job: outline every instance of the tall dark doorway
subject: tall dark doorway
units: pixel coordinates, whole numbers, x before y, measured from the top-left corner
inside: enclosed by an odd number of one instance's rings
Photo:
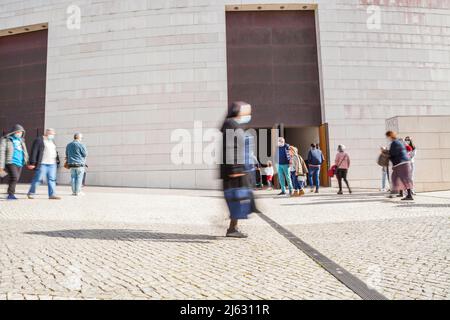
[[[22,125],[26,129],[27,133],[26,138],[29,151],[34,138],[38,135],[43,133],[45,118],[46,69],[47,61],[47,42],[48,34],[47,30],[41,30],[25,33],[0,37],[0,128],[2,135],[7,133],[13,125],[17,123]],[[31,181],[31,172],[25,170],[21,182]]]
[[[287,127],[312,126],[318,126],[322,124],[320,90],[315,18],[315,13],[312,9],[303,11],[228,11],[226,15],[227,39],[228,97],[230,102],[236,100],[249,102],[253,107],[253,115],[252,126],[257,128],[272,127],[277,123],[282,123]]]

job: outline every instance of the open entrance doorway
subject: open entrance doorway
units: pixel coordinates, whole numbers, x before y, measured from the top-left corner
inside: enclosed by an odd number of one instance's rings
[[[327,174],[329,167],[329,149],[328,136],[327,123],[320,126],[292,127],[284,128],[284,137],[287,143],[298,148],[300,157],[301,156],[306,162],[308,158],[308,154],[312,144],[318,145],[324,156],[325,160],[321,168],[320,180],[323,187],[330,187],[330,180]]]

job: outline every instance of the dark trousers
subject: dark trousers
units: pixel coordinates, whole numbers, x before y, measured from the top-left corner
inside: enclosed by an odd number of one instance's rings
[[[350,191],[350,187],[347,178],[348,169],[337,169],[336,174],[338,181],[339,186],[339,190],[342,191],[342,181],[343,179],[345,183]]]
[[[8,174],[8,182],[9,186],[8,187],[8,191],[7,191],[9,195],[14,195],[16,191],[16,185],[20,178],[22,170],[22,167],[19,167],[13,164],[10,164],[6,165],[6,170]]]

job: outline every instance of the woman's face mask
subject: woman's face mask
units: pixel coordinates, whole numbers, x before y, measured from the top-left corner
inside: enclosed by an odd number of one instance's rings
[[[236,121],[240,124],[246,124],[250,122],[251,120],[251,115],[244,115],[246,116],[241,116],[237,118],[236,117]]]
[[[54,135],[48,135],[47,137],[49,141],[53,141],[55,137]]]

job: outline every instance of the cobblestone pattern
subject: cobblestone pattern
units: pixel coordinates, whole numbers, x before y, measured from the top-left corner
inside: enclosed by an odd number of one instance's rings
[[[223,222],[223,201],[218,194],[205,193],[207,197],[189,196],[180,192],[145,192],[134,194],[118,190],[106,192],[95,189],[88,189],[86,198],[74,198],[67,195],[68,191],[60,192],[64,197],[61,202],[49,201],[43,196],[36,201],[0,202],[0,299],[255,299],[359,299],[356,295],[312,261],[257,217],[242,224],[242,228],[251,235],[247,240],[235,240],[222,238],[225,228]]]
[[[322,194],[318,196],[309,195],[301,200],[287,199],[280,200],[276,203],[266,201],[267,208],[271,208],[269,215],[305,241],[376,289],[390,299],[450,299],[450,192],[425,195],[418,195],[415,203],[405,204],[398,200],[387,200],[383,195],[373,194],[338,196],[330,194]],[[281,211],[275,207],[285,208]]]

